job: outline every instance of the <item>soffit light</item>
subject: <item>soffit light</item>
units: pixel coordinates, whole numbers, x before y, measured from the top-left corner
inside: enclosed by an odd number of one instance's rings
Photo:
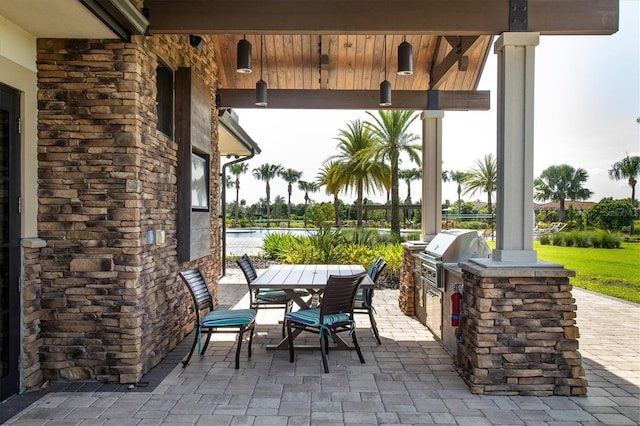
[[[256,103],[255,101],[256,106],[260,106],[265,107],[268,105],[267,98],[267,83],[262,79],[263,71],[263,48],[264,44],[263,35],[261,35],[260,60],[260,80],[256,84]]]
[[[251,46],[250,42],[246,40],[246,36],[241,40],[239,41],[237,47],[237,72],[243,74],[247,74],[252,72],[252,67]]]
[[[405,35],[403,41],[398,47],[398,75],[412,75],[413,73],[412,46],[412,45],[406,41],[406,37]]]

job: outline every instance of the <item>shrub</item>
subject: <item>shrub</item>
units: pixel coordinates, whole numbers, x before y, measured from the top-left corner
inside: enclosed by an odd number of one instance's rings
[[[579,247],[584,248],[588,247],[603,248],[620,248],[621,238],[618,234],[602,230],[597,230],[595,231],[579,231],[561,232],[552,235],[554,236],[545,235],[540,238],[541,244],[549,244],[550,238],[554,246]],[[543,242],[543,237],[546,237],[545,242]]]
[[[575,231],[565,232],[565,241],[567,246],[582,247],[589,247],[592,245],[590,239],[590,234],[585,232]]]
[[[625,226],[629,226],[635,218],[635,212],[629,200],[614,200],[611,198],[604,198],[598,203],[585,211],[586,222],[588,226],[608,230],[616,231],[620,230]]]
[[[279,260],[282,260],[285,255],[297,246],[301,237],[297,237],[289,233],[270,233],[263,238],[263,242],[262,249],[264,250],[268,257]]]
[[[591,242],[593,247],[600,248],[619,248],[620,246],[621,240],[620,236],[614,233],[609,232],[602,230],[597,230],[591,234]]]
[[[551,243],[551,236],[547,234],[542,234],[544,235],[540,236],[539,241],[541,245],[550,245]]]

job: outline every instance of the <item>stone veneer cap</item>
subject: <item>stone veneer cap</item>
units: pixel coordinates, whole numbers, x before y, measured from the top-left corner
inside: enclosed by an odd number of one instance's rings
[[[472,258],[465,262],[459,262],[462,269],[480,277],[571,277],[575,276],[575,271],[565,269],[563,265],[539,260],[532,262],[516,262],[496,261],[492,259],[478,258]]]
[[[24,248],[43,248],[47,246],[47,244],[45,240],[38,238],[26,238],[21,241]]]

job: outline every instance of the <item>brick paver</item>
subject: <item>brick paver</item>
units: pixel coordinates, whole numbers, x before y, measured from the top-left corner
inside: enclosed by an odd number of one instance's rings
[[[580,348],[589,382],[588,397],[479,396],[471,394],[455,370],[450,356],[424,326],[399,312],[397,290],[376,290],[375,302],[382,345],[378,346],[368,328],[368,318],[364,315],[358,317],[358,336],[367,362],[361,365],[354,352],[332,351],[329,356],[331,373],[323,374],[318,350],[296,352],[296,363],[289,363],[287,352],[266,350],[264,346],[277,342],[281,338],[280,311],[262,311],[258,314],[253,356],[249,361],[244,350],[239,371],[233,368],[234,335],[216,335],[204,358],[195,357],[185,370],[178,364],[152,392],[51,392],[9,420],[7,424],[24,425],[31,424],[206,425],[415,424],[502,425],[590,425],[594,424],[613,425],[640,424],[640,306],[575,288],[574,293],[578,306],[578,324],[581,333]],[[237,270],[229,270],[221,285],[219,304],[223,307],[248,307],[247,287]],[[317,344],[317,337],[305,336],[308,344]]]

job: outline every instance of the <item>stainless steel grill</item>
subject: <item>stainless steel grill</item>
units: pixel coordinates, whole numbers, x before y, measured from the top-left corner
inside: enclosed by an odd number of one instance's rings
[[[423,252],[419,254],[421,261],[421,275],[429,284],[440,288],[444,287],[444,280],[443,265],[446,263],[456,263],[476,257],[488,257],[490,252],[489,248],[485,242],[478,234],[475,230],[453,229],[439,232],[429,243]]]
[[[437,338],[442,338],[443,321],[442,314],[442,300],[445,293],[445,265],[449,263],[458,263],[474,257],[489,257],[490,250],[483,238],[479,236],[476,230],[450,229],[437,234],[419,255],[420,261],[420,280],[416,284],[416,316],[428,326]]]

